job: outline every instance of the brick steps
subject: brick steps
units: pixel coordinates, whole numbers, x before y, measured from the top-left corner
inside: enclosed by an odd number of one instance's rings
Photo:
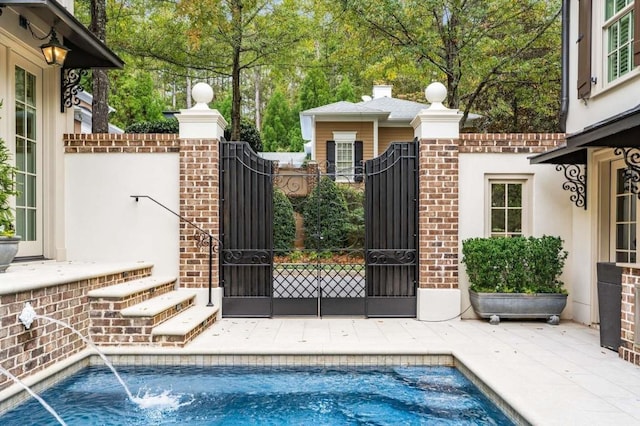
[[[196,292],[188,289],[175,289],[176,277],[157,277],[151,276],[93,290],[88,293],[90,308],[90,336],[97,345],[141,345],[182,346],[187,343],[215,321],[218,308],[195,306]]]

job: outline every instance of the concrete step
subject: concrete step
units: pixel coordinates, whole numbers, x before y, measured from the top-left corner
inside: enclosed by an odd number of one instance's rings
[[[192,306],[195,302],[196,293],[188,290],[175,290],[161,295],[121,310],[120,315],[124,318],[149,318],[153,319],[152,324],[156,325],[176,315],[180,312]]]
[[[128,298],[138,293],[148,291],[167,284],[175,283],[176,279],[175,277],[166,276],[166,277],[151,276],[143,278],[129,281],[123,283],[96,289],[88,292],[88,297],[96,299],[100,298],[117,299],[121,299]]]
[[[172,318],[153,328],[152,333],[153,342],[160,343],[167,346],[183,346],[190,341],[208,327],[215,322],[218,310],[218,307],[199,306],[193,306],[188,309],[180,313]]]

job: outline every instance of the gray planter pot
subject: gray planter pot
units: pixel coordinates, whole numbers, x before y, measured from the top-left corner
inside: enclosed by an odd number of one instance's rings
[[[13,260],[17,253],[19,244],[21,237],[0,237],[0,273],[5,272]]]
[[[470,290],[470,302],[475,312],[482,318],[489,318],[492,324],[499,324],[500,318],[521,319],[537,319],[544,318],[548,319],[550,324],[559,324],[559,316],[566,305],[567,299],[567,294],[551,293],[525,294],[526,293],[480,293]]]

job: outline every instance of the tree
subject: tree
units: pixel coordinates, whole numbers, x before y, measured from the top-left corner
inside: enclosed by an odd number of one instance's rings
[[[348,77],[344,77],[339,84],[336,89],[336,93],[335,100],[338,101],[342,101],[357,102],[358,98],[355,94],[353,86],[350,81]]]
[[[165,103],[154,86],[152,76],[150,72],[137,70],[131,74],[115,73],[112,77],[115,83],[112,88],[111,101],[118,106],[110,119],[113,123],[124,128],[135,122],[148,121],[156,121],[162,118],[162,113],[165,108]]]
[[[325,74],[320,67],[312,67],[309,71],[304,79],[300,88],[299,102],[301,111],[328,104],[332,101],[329,85]]]
[[[282,91],[276,90],[271,97],[264,114],[262,133],[265,150],[270,152],[283,151],[288,151],[290,146],[288,139],[292,124],[292,115],[288,104]]]
[[[321,178],[309,195],[304,206],[303,217],[305,233],[304,246],[309,249],[325,250],[345,247],[347,239],[348,211],[344,197],[334,181],[325,176]]]
[[[493,0],[489,3],[485,0],[409,0],[401,2],[394,0],[341,0],[343,10],[349,12],[349,18],[360,22],[372,31],[363,33],[383,44],[382,48],[400,52],[406,58],[410,58],[433,79],[444,78],[448,91],[448,107],[463,109],[463,122],[490,87],[499,87],[504,78],[530,60],[541,56],[556,57],[559,50],[559,20],[560,0]],[[550,76],[551,83],[543,89],[557,93],[556,74]],[[540,94],[532,90],[527,96],[532,98]],[[548,33],[554,33],[555,37],[547,38]]]
[[[92,68],[93,77],[92,108],[92,133],[108,133],[109,129],[109,108],[108,101],[109,83],[107,70],[99,68]],[[91,21],[90,30],[101,42],[106,42],[106,0],[91,0]]]

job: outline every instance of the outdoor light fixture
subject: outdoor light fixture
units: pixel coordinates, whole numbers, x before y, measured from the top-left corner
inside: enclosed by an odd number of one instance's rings
[[[50,33],[51,37],[48,43],[46,43],[40,46],[44,57],[48,65],[61,66],[63,65],[67,54],[70,50],[62,45],[58,39],[54,28],[52,26]]]
[[[48,34],[42,37],[38,37],[34,32],[29,21],[25,17],[21,16],[20,17],[19,25],[24,28],[28,28],[34,38],[40,40],[45,40],[50,37],[49,41],[46,43],[41,45],[40,48],[47,64],[62,67],[66,58],[66,56],[70,49],[62,45],[57,36],[54,25],[52,27]]]

